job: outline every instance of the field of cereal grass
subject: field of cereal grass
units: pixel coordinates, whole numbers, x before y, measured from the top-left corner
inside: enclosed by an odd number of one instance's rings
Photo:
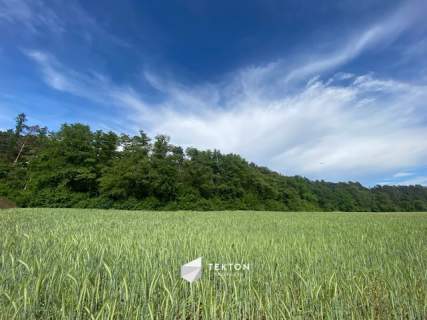
[[[427,319],[427,213],[299,213],[277,212],[156,212],[66,209],[9,209],[0,211],[0,319],[326,319]],[[180,277],[181,265],[199,257],[203,257],[203,274],[200,280],[190,284]],[[226,264],[249,264],[250,270],[210,270],[209,263]]]

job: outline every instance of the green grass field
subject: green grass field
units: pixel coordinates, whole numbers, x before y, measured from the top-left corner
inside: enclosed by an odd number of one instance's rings
[[[0,319],[9,319],[427,319],[427,213],[301,213],[257,212],[149,212],[60,209],[11,209],[0,211]],[[180,265],[203,256],[204,269],[202,278],[191,284],[180,278]],[[222,272],[209,270],[208,263],[250,263],[250,270]]]

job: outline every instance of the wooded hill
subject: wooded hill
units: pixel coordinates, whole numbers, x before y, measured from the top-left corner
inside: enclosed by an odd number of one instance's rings
[[[27,125],[25,114],[19,114],[16,120],[16,128],[0,132],[0,195],[23,207],[65,207],[175,210],[180,209],[203,210],[245,209],[256,210],[328,211],[427,211],[427,188],[422,186],[379,186],[367,188],[356,182],[336,183],[313,181],[297,176],[285,176],[248,162],[237,154],[222,154],[218,151],[201,151],[194,148],[186,149],[170,144],[168,136],[158,135],[152,141],[142,130],[137,136],[119,135],[112,132],[92,131],[84,124],[64,124],[58,132],[50,132],[44,127]]]

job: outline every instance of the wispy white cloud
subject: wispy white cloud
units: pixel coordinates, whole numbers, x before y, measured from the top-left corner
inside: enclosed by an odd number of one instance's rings
[[[391,178],[386,179],[376,184],[381,185],[400,185],[404,186],[413,185],[420,185],[427,186],[427,176],[425,175],[425,171],[423,167],[418,168],[414,168],[413,167],[414,171],[400,171],[392,175]]]
[[[85,45],[97,45],[97,41],[110,43],[120,47],[129,48],[133,46],[127,41],[114,35],[111,31],[107,30],[97,22],[92,16],[88,14],[78,2],[74,1],[67,1],[61,2],[41,0],[0,0],[0,26],[7,24],[13,26],[12,31],[22,36],[28,36],[31,40],[35,35],[41,38],[46,37],[51,41],[53,36],[63,35],[68,33],[79,36],[84,40]]]
[[[421,175],[419,176],[413,177],[408,179],[404,179],[399,181],[393,180],[388,180],[380,182],[379,185],[392,185],[403,186],[418,185],[427,186],[427,176]]]
[[[402,33],[424,21],[424,13],[427,9],[427,5],[425,1],[421,0],[413,0],[405,3],[390,14],[384,19],[368,27],[355,30],[353,34],[347,37],[341,42],[333,42],[334,47],[332,51],[328,50],[324,53],[299,53],[302,57],[302,61],[298,61],[287,69],[286,75],[282,79],[283,83],[287,84],[293,81],[303,80],[308,77],[327,71],[335,69],[343,65],[356,58],[368,50],[386,46],[394,42]],[[276,65],[286,64],[286,61],[277,61]]]
[[[128,87],[121,87],[113,84],[109,78],[94,71],[89,70],[85,73],[76,71],[59,62],[55,57],[42,51],[34,50],[25,50],[22,52],[35,62],[39,67],[45,82],[54,89],[88,99],[95,102],[118,106],[124,106],[131,110],[143,113],[146,107],[144,102],[132,88]]]
[[[400,178],[405,177],[412,176],[415,174],[411,172],[406,172],[402,171],[404,172],[398,172],[393,175],[393,178]]]
[[[398,185],[420,185],[427,186],[427,176],[419,176],[399,182]]]
[[[46,29],[55,32],[64,32],[64,26],[63,22],[54,10],[53,10],[44,2],[40,0],[0,0],[0,23],[3,22],[12,23],[21,28],[23,27],[34,33],[46,32]]]

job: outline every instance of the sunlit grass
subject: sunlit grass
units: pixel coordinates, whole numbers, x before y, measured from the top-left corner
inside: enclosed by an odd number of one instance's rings
[[[60,209],[13,209],[0,211],[0,319],[296,319],[427,319],[427,214],[419,213],[300,213],[244,212],[149,212]],[[199,257],[203,257],[205,267],[202,278],[191,285],[180,278],[180,265]],[[207,271],[207,264],[212,262],[224,263],[237,262],[250,264],[250,271],[221,274]]]

